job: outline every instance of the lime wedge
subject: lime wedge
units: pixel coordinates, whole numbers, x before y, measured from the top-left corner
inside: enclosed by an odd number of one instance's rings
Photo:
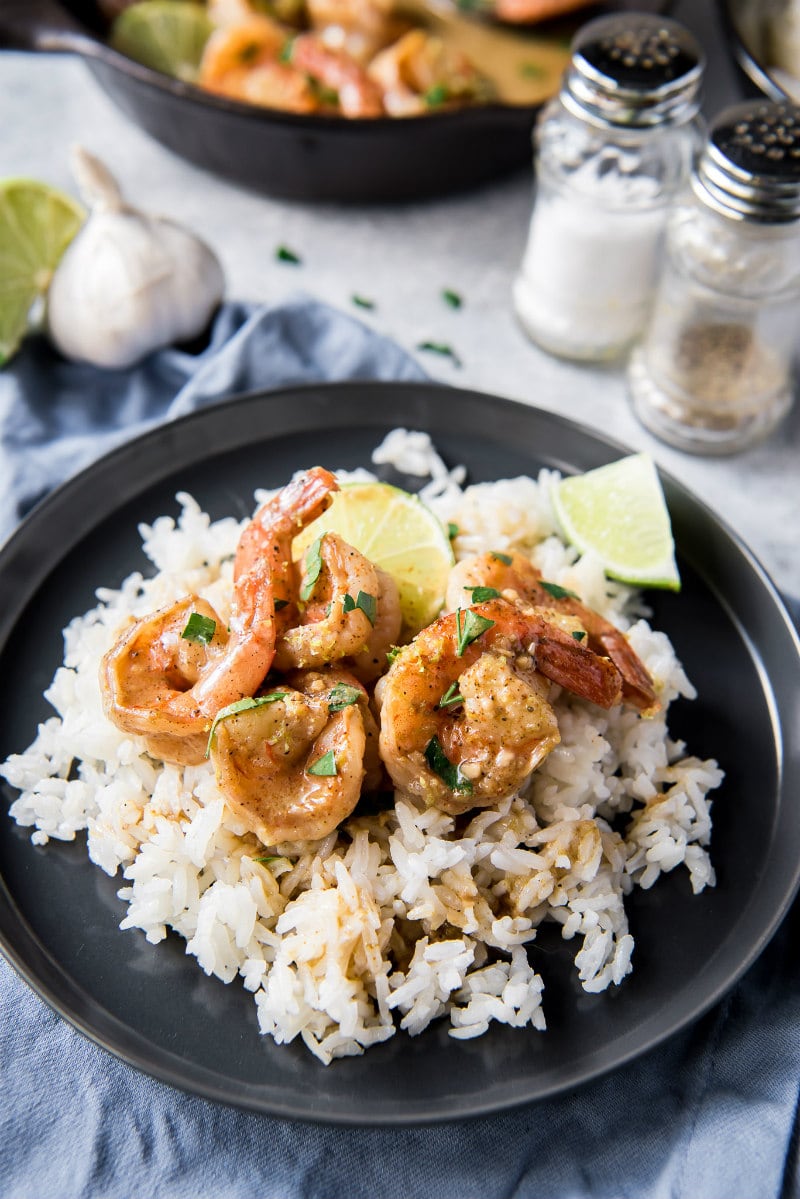
[[[565,478],[553,487],[552,496],[555,512],[566,539],[582,553],[591,552],[599,557],[608,576],[633,585],[678,590],[681,585],[674,554],[674,545],[669,516],[659,478],[653,461],[647,454],[636,454],[583,474]]]
[[[46,295],[53,273],[65,250],[85,219],[85,210],[70,197],[42,182],[24,179],[10,179],[0,182],[0,366],[11,357],[28,331],[32,307]]]
[[[320,534],[330,531],[337,533],[375,564],[393,576],[398,585],[405,632],[409,637],[434,620],[442,608],[448,575],[454,560],[449,538],[439,519],[415,496],[393,486],[378,482],[345,484],[335,495],[331,507],[297,536],[293,544],[293,555],[297,560]]]
[[[196,78],[204,47],[214,27],[203,6],[188,0],[144,0],[125,9],[114,21],[109,40],[114,49],[146,66],[186,82],[193,82]]]

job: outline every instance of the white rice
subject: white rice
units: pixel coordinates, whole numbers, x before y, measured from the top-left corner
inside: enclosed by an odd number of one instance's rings
[[[528,552],[546,577],[571,589],[624,630],[656,681],[663,709],[651,720],[624,706],[607,712],[552,688],[562,739],[520,795],[458,819],[397,794],[394,809],[356,817],[322,841],[263,848],[227,810],[209,764],[182,768],[153,760],[138,739],[120,733],[103,715],[98,684],[98,662],[125,621],[193,591],[207,597],[223,618],[227,615],[232,557],[241,526],[231,518],[212,523],[189,495],[179,493],[180,514],[141,528],[145,553],[156,569],[150,578],[134,573],[117,589],[98,589],[98,605],[65,629],[65,658],[46,694],[57,714],[42,724],[32,746],[0,767],[5,778],[21,792],[10,812],[39,845],[86,831],[90,858],[111,876],[122,870],[123,929],[138,929],[154,944],[175,930],[206,973],[228,983],[240,976],[255,998],[260,1029],[281,1044],[299,1037],[322,1062],[358,1052],[403,1030],[417,1036],[435,1019],[446,1018],[454,1038],[478,1037],[494,1022],[545,1029],[544,983],[526,952],[543,920],[559,922],[586,992],[620,984],[631,969],[633,946],[623,902],[634,886],[651,887],[662,873],[684,866],[695,893],[715,882],[708,851],[711,825],[709,793],[723,778],[716,764],[689,756],[666,732],[670,701],[695,695],[665,634],[649,629],[631,589],[608,581],[592,556],[581,557],[561,543],[548,497],[553,473],[462,488],[463,470],[448,470],[424,433],[395,430],[374,453],[373,460],[430,479],[422,494],[443,520],[458,524],[458,557],[488,549]]]

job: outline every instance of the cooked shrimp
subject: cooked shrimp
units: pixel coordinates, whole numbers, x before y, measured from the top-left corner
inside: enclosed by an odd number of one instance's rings
[[[286,841],[318,839],[333,831],[354,810],[361,793],[367,740],[365,731],[366,695],[352,677],[348,686],[360,696],[338,709],[333,700],[335,675],[292,676],[293,687],[278,687],[257,706],[225,718],[218,724],[212,739],[211,754],[219,786],[234,814],[267,846]]]
[[[386,670],[387,654],[397,642],[402,624],[402,616],[398,586],[393,577],[378,567],[375,567],[378,584],[378,598],[376,619],[368,635],[365,648],[349,657],[346,664],[363,683],[372,683]]]
[[[371,117],[383,115],[384,111],[380,91],[360,64],[346,54],[328,47],[320,36],[312,33],[304,33],[296,37],[291,44],[290,62],[292,66],[310,78],[317,87],[331,93],[331,101],[337,105],[337,111],[347,117]]]
[[[307,0],[306,7],[307,18],[313,31],[318,34],[330,49],[341,51],[363,65],[370,61],[376,53],[403,33],[407,25],[394,11],[394,0]]]
[[[204,49],[200,64],[197,83],[208,90],[237,98],[243,98],[247,75],[258,67],[277,64],[287,42],[287,32],[280,24],[263,15],[253,14],[245,19],[219,27],[212,33]]]
[[[614,665],[581,646],[570,634],[548,623],[540,616],[500,597],[441,617],[403,648],[378,687],[381,756],[396,786],[454,814],[493,803],[516,791],[559,741],[557,721],[547,698],[543,676],[606,708],[620,699],[620,676]]]
[[[280,670],[318,667],[361,652],[367,647],[377,612],[379,584],[376,569],[361,553],[335,533],[326,533],[309,549],[306,559],[307,596],[301,587],[301,598],[308,600],[300,623],[288,629],[280,639],[276,648],[275,667]]]
[[[567,631],[585,631],[588,648],[611,659],[621,674],[623,699],[647,714],[657,712],[659,705],[651,677],[622,632],[596,612],[584,606],[576,596],[554,594],[543,582],[541,574],[526,557],[520,554],[502,554],[487,553],[460,561],[451,572],[446,595],[446,604],[451,610],[463,605],[475,587],[491,587],[507,598],[518,600],[541,611],[542,615],[553,623],[566,623]]]
[[[566,15],[581,8],[587,7],[593,0],[494,0],[494,14],[499,20],[514,23],[533,23],[547,20]]]
[[[384,107],[391,115],[403,116],[480,99],[488,100],[492,85],[480,74],[466,56],[437,37],[415,27],[374,57],[368,68],[369,77],[382,89]]]
[[[314,467],[300,474],[263,504],[243,532],[238,543],[234,567],[234,582],[258,561],[266,560],[276,607],[275,617],[276,637],[280,637],[298,619],[295,571],[292,559],[292,543],[295,536],[329,507],[338,484],[333,474],[321,467]]]
[[[123,731],[144,736],[149,752],[163,760],[192,765],[203,761],[208,730],[218,710],[256,692],[271,667],[275,647],[274,602],[266,561],[243,573],[237,585],[227,630],[212,607],[200,598],[192,595],[135,621],[101,660],[100,680],[104,709],[110,720]],[[207,645],[187,641],[183,635],[192,612],[214,622],[213,636]]]

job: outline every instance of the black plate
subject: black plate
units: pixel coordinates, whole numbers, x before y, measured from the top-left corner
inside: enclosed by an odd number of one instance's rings
[[[0,47],[70,52],[82,55],[100,85],[124,113],[176,154],[233,182],[273,196],[305,201],[394,202],[426,198],[474,186],[532,162],[531,131],[538,108],[497,104],[403,119],[383,118],[360,120],[276,112],[224,99],[145,67],[113,51],[102,38],[106,25],[94,0],[0,0]],[[578,21],[610,9],[665,11],[669,4],[660,0],[619,0],[583,10]],[[561,46],[571,36],[576,20],[548,25],[545,36]]]
[[[627,904],[636,943],[634,972],[620,988],[593,997],[580,990],[572,963],[575,946],[562,945],[555,929],[532,950],[545,980],[546,1034],[498,1027],[475,1041],[455,1042],[441,1023],[414,1040],[401,1033],[357,1059],[343,1059],[324,1069],[300,1044],[280,1047],[257,1033],[255,1004],[242,988],[205,977],[177,935],[152,948],[141,933],[117,930],[125,908],[115,893],[120,884],[89,863],[83,841],[37,849],[9,819],[0,821],[0,944],[25,979],[59,1012],[98,1043],[159,1078],[205,1096],[285,1116],[367,1124],[421,1121],[488,1112],[564,1090],[633,1058],[697,1017],[728,989],[765,946],[796,890],[800,860],[800,651],[789,618],[763,572],[733,534],[678,484],[665,480],[685,588],[680,595],[652,593],[655,625],[668,631],[701,697],[692,704],[676,703],[670,730],[687,739],[691,752],[720,759],[728,776],[715,798],[712,854],[719,885],[694,898],[681,869]],[[94,587],[118,584],[127,573],[146,566],[135,525],[176,509],[175,491],[188,489],[214,517],[250,511],[256,486],[278,487],[295,469],[322,462],[332,468],[369,465],[371,448],[395,425],[429,430],[448,463],[466,463],[471,482],[536,471],[544,465],[570,472],[597,467],[627,451],[566,420],[505,400],[423,384],[366,383],[321,386],[239,398],[162,427],[105,457],[55,493],[30,516],[0,554],[0,666],[7,703],[0,727],[0,758],[26,747],[49,708],[41,696],[62,656],[60,630],[71,617],[92,607]]]

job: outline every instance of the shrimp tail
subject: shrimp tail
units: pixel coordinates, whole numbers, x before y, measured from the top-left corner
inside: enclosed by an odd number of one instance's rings
[[[335,492],[339,489],[337,480],[330,471],[318,466],[299,474],[262,506],[244,530],[238,543],[234,565],[234,582],[253,565],[262,554],[271,554],[275,560],[273,569],[278,570],[278,564],[287,565],[289,546],[283,544],[319,516],[330,506]]]
[[[548,678],[571,692],[607,710],[620,702],[623,692],[623,678],[615,663],[608,658],[582,646],[568,634],[562,634],[560,630],[550,627],[535,639],[532,650],[537,669]]]
[[[622,698],[649,716],[658,711],[660,707],[651,677],[623,634],[612,626],[596,637],[590,636],[590,646],[596,641],[620,673],[622,681]]]

